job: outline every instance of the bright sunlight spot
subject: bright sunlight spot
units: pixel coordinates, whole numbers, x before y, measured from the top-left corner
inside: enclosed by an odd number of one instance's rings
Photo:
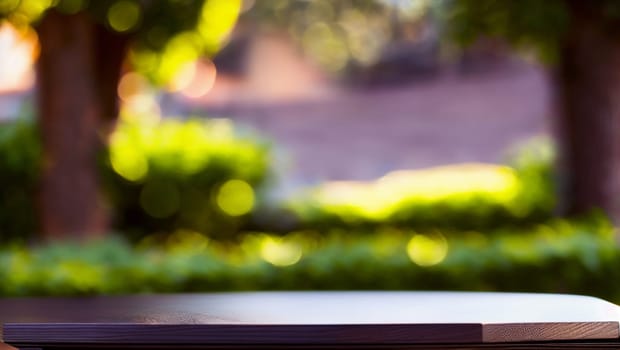
[[[222,211],[231,216],[240,216],[249,213],[252,209],[254,205],[254,192],[251,186],[243,180],[229,180],[220,187],[217,196],[217,204]]]
[[[118,143],[113,143],[110,152],[110,162],[115,172],[127,180],[136,182],[141,180],[148,174],[148,163],[144,156],[139,152],[135,151],[130,148],[126,147],[122,143],[116,142]]]
[[[21,90],[26,89],[33,85],[34,81],[34,73],[32,67],[34,61],[38,53],[37,39],[36,35],[32,29],[27,29],[20,32],[7,22],[4,22],[0,27],[0,51],[2,54],[0,57],[0,91],[15,90]]]
[[[236,22],[241,9],[242,0],[210,0],[205,3],[198,26],[198,30],[204,40],[207,51],[212,53],[217,51],[225,41]]]
[[[148,83],[146,79],[141,75],[135,72],[131,72],[124,74],[121,78],[117,88],[118,94],[121,99],[126,102],[132,98],[144,92],[148,87]]]
[[[217,73],[216,67],[211,60],[205,58],[197,61],[185,64],[176,74],[169,85],[169,91],[179,91],[184,95],[191,98],[198,98],[207,94],[215,84]]]
[[[407,253],[410,259],[416,264],[424,267],[436,265],[442,262],[446,257],[448,250],[448,244],[446,239],[440,234],[430,236],[430,235],[415,234],[410,240],[407,245]]]
[[[361,181],[335,181],[324,184],[318,189],[317,198],[320,204],[328,208],[347,207],[352,212],[358,213],[372,219],[381,220],[389,216],[405,200],[415,200],[423,202],[436,202],[476,196],[491,196],[500,202],[509,203],[518,193],[520,184],[514,170],[508,167],[486,164],[468,164],[445,166],[420,170],[394,171],[376,181],[365,182]]]
[[[155,94],[146,78],[142,75],[136,72],[128,72],[121,77],[117,90],[119,98],[123,101],[121,117],[124,119],[129,119],[149,124],[157,123],[160,119],[161,110],[157,101],[156,102]]]
[[[298,244],[279,238],[267,236],[261,241],[260,248],[260,254],[263,259],[269,263],[276,266],[289,266],[298,262],[302,256],[302,249]]]

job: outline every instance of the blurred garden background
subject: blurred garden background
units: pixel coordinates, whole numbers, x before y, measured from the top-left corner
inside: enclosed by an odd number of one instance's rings
[[[61,295],[258,290],[343,290],[356,289],[522,291],[588,294],[620,302],[620,249],[615,232],[620,218],[620,25],[620,4],[614,1],[525,0],[0,0],[0,296]]]

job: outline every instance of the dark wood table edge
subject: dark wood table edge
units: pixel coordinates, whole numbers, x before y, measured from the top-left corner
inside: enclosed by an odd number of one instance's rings
[[[32,324],[8,323],[4,325],[5,342],[20,349],[61,349],[65,348],[128,349],[170,349],[174,348],[181,349],[316,349],[320,348],[351,349],[535,349],[587,349],[591,348],[620,349],[620,341],[618,337],[603,339],[567,339],[563,340],[504,342],[483,342],[483,324],[393,324],[313,325],[183,324],[162,324],[84,323]],[[609,325],[611,322],[598,322],[602,325]],[[565,325],[579,324],[572,322]]]
[[[114,343],[133,344],[180,344],[222,345],[226,344],[239,345],[247,344],[252,345],[266,344],[307,345],[336,344],[350,345],[365,344],[386,344],[479,343],[483,341],[482,324],[473,323],[467,324],[340,324],[334,325],[256,324],[155,324],[109,323],[62,323],[44,324],[30,323],[26,324],[16,323],[6,323],[4,327],[4,341],[9,344],[26,343],[83,343],[110,344]]]
[[[604,341],[555,341],[544,342],[495,343],[467,343],[451,344],[445,343],[426,344],[422,343],[414,344],[294,344],[177,344],[134,344],[112,343],[107,344],[87,343],[13,343],[9,345],[21,350],[51,350],[74,349],[88,349],[111,350],[125,349],[132,350],[152,349],[169,350],[173,349],[186,350],[195,350],[200,349],[211,350],[215,349],[230,350],[264,350],[269,349],[282,350],[286,349],[299,350],[322,350],[326,349],[349,350],[357,349],[366,350],[419,350],[423,349],[436,350],[484,350],[488,349],[505,350],[548,349],[584,350],[589,349],[620,349],[620,344],[616,342]]]

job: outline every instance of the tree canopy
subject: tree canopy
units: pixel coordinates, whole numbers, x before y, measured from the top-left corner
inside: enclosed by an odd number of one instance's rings
[[[439,13],[447,32],[451,38],[462,44],[470,44],[481,36],[503,38],[517,48],[535,49],[540,58],[545,62],[552,63],[557,61],[561,44],[569,34],[569,29],[577,24],[572,13],[580,13],[597,21],[602,21],[602,25],[611,31],[620,19],[620,2],[612,0],[596,0],[592,1],[568,0],[443,0]]]
[[[195,60],[203,54],[213,54],[225,43],[227,36],[237,20],[241,7],[242,0],[166,0],[150,1],[128,0],[0,0],[0,17],[9,21],[18,28],[25,28],[36,25],[47,11],[53,10],[66,14],[76,14],[80,12],[86,12],[96,21],[111,31],[131,38],[129,58],[135,69],[159,83],[169,80],[182,65]]]

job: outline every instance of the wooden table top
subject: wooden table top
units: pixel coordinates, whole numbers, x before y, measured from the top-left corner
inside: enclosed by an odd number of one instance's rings
[[[584,296],[545,294],[427,292],[274,292],[270,293],[240,293],[124,296],[77,298],[14,298],[0,299],[0,321],[3,325],[3,338],[6,343],[18,346],[62,345],[68,347],[84,344],[140,346],[149,345],[223,346],[330,345],[346,346],[365,345],[434,345],[452,348],[460,344],[532,344],[540,342],[579,342],[603,346],[620,345],[620,307],[602,300]]]

